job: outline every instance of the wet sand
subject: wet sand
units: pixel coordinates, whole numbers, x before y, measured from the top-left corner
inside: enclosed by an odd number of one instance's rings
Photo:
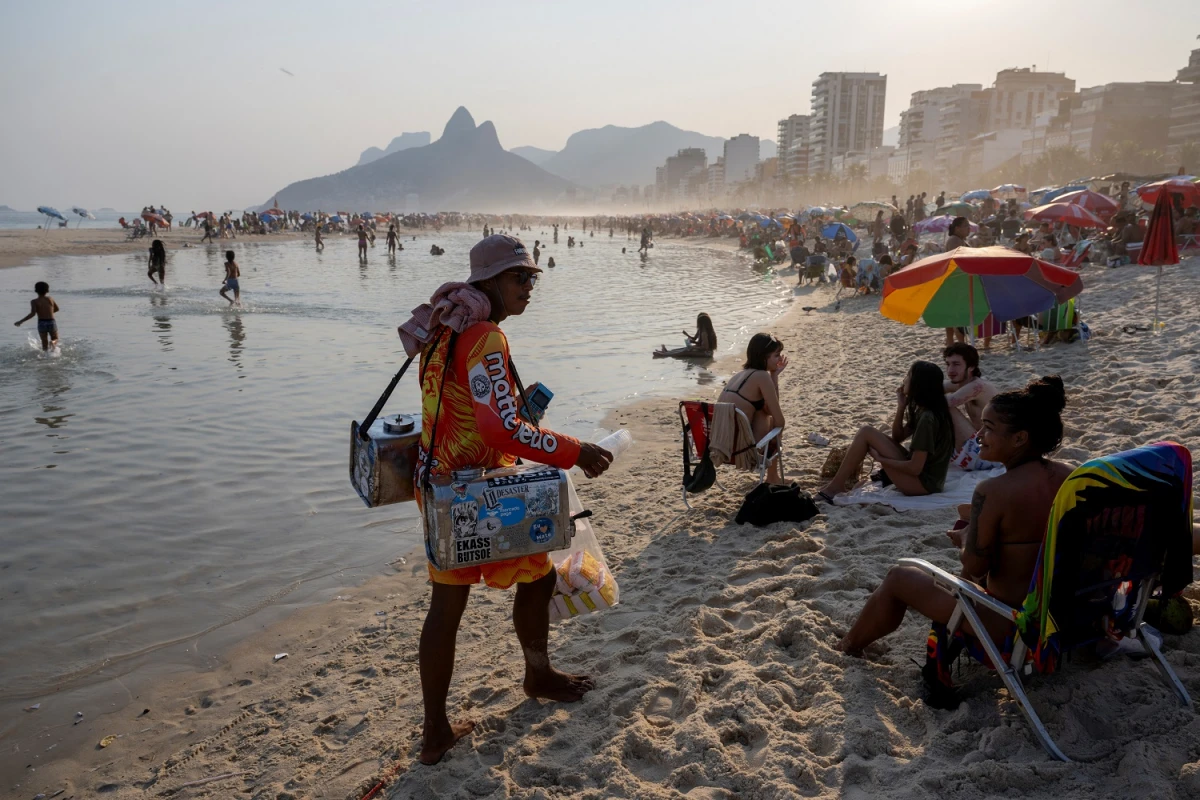
[[[297,612],[279,624],[259,629],[204,671],[178,673],[101,708],[75,709],[66,698],[37,710],[45,729],[5,756],[5,789],[20,781],[19,797],[66,788],[66,795],[292,798],[355,798],[386,777],[388,797],[605,798],[978,797],[1004,794],[1075,799],[1200,793],[1200,718],[1178,706],[1148,661],[1076,659],[1052,679],[1031,681],[1033,701],[1059,745],[1080,763],[1049,762],[996,678],[975,664],[958,676],[968,698],[956,711],[936,711],[922,703],[917,662],[923,661],[927,623],[915,616],[858,661],[833,647],[896,558],[915,555],[952,569],[957,559],[945,535],[953,510],[896,513],[882,506],[827,507],[810,523],[753,528],[731,524],[750,479],[729,473],[686,514],[679,499],[679,427],[674,400],[654,400],[613,412],[609,427],[629,427],[638,443],[606,476],[578,486],[623,592],[620,608],[551,627],[551,650],[560,668],[594,675],[598,688],[575,706],[531,701],[521,693],[522,660],[510,625],[511,594],[476,589],[460,630],[449,713],[480,723],[437,767],[416,765],[421,715],[416,646],[428,596],[421,554],[336,601]],[[1090,342],[1018,354],[1002,346],[984,355],[983,370],[998,386],[1015,387],[1040,374],[1062,373],[1068,389],[1067,436],[1059,457],[1072,463],[1167,437],[1190,445],[1200,439],[1198,269],[1195,259],[1168,270],[1164,283],[1165,334],[1123,333],[1123,324],[1147,325],[1154,290],[1152,270],[1088,268],[1080,307],[1095,336]],[[785,475],[812,490],[828,449],[804,444],[805,434],[817,430],[843,445],[860,424],[887,421],[895,387],[914,358],[938,359],[942,332],[907,328],[878,316],[878,297],[834,301],[832,288],[799,289],[797,307],[772,327],[793,358],[780,383],[787,430]],[[1193,696],[1200,696],[1200,632],[1165,639],[1168,658]],[[38,768],[19,777],[14,758]],[[109,734],[121,736],[102,750],[95,743]],[[1193,587],[1185,594],[1196,609],[1200,596]],[[695,392],[711,398],[720,384]]]

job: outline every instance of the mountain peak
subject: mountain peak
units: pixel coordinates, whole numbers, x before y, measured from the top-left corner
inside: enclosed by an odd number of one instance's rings
[[[469,111],[461,105],[454,113],[446,125],[444,129],[442,138],[454,137],[465,133],[469,133],[474,131],[476,127],[475,121]]]
[[[503,149],[500,144],[496,128],[490,120],[480,124],[476,130],[476,142],[479,146],[491,149]]]

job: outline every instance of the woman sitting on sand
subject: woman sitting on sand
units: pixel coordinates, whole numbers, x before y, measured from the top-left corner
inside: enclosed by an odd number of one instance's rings
[[[686,343],[684,347],[670,350],[664,344],[654,353],[655,357],[696,358],[711,358],[717,348],[717,338],[713,324],[708,314],[703,312],[698,315],[696,322],[697,330],[695,335],[689,335],[686,331],[682,331],[685,337]]]
[[[817,494],[831,504],[834,496],[845,490],[847,481],[858,474],[867,455],[871,455],[881,466],[886,478],[903,494],[913,496],[933,494],[943,490],[946,474],[954,447],[954,429],[944,391],[944,376],[941,368],[931,362],[917,361],[911,367],[901,387],[897,389],[897,403],[890,436],[871,426],[861,428],[850,445],[836,474]],[[912,436],[911,452],[900,444]]]
[[[717,401],[721,403],[731,403],[744,413],[750,421],[753,435],[758,442],[773,428],[783,428],[785,423],[779,400],[778,385],[779,376],[789,363],[783,352],[783,344],[771,334],[759,333],[752,337],[747,347],[747,355],[743,370],[732,376]],[[767,482],[777,484],[781,481],[778,471],[778,459],[774,459],[768,469]]]
[[[959,550],[964,577],[979,584],[989,594],[1012,607],[1019,607],[1025,598],[1041,549],[1042,539],[1056,493],[1071,471],[1070,466],[1045,457],[1060,446],[1063,430],[1061,412],[1066,403],[1062,379],[1054,375],[1033,382],[1024,389],[996,395],[982,413],[981,458],[1005,464],[1006,474],[979,483],[969,508],[959,508],[962,519],[947,535]],[[955,598],[937,587],[931,577],[914,567],[893,567],[869,599],[838,648],[852,655],[861,655],[864,648],[898,628],[910,606],[935,623],[934,630],[941,636],[955,608]],[[1006,656],[1011,653],[1015,632],[1013,621],[983,610],[982,617],[988,633]],[[978,634],[964,624],[965,634]]]

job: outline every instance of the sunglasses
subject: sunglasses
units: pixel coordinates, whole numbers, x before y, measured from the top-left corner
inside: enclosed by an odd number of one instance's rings
[[[528,284],[531,289],[536,285],[539,275],[534,271],[526,269],[509,270],[507,273],[513,276],[517,283],[522,286]]]

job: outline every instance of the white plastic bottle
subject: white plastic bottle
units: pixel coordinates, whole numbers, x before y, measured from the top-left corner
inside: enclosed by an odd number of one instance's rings
[[[625,429],[621,429],[595,443],[612,454],[614,462],[633,445],[634,441],[632,436],[629,431]]]

